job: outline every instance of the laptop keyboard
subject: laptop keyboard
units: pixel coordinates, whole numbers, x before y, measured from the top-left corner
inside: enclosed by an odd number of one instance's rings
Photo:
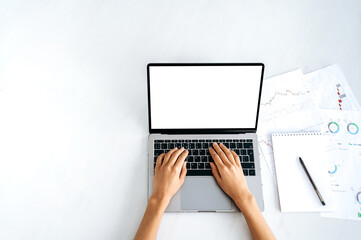
[[[212,146],[213,142],[219,143],[223,143],[226,147],[234,151],[239,156],[243,170],[245,176],[256,176],[254,158],[253,144],[252,139],[204,139],[200,140],[188,139],[175,140],[171,140],[154,140],[154,169],[156,162],[157,158],[160,154],[165,153],[172,149],[176,147],[179,148],[183,147],[189,151],[188,156],[186,160],[187,172],[187,176],[211,176],[212,174],[210,164],[213,160],[210,154],[208,149]]]

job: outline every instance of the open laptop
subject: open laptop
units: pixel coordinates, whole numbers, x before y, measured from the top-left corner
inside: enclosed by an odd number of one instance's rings
[[[175,147],[189,149],[189,154],[187,158],[187,175],[184,183],[180,190],[174,195],[166,211],[171,212],[195,212],[199,211],[224,212],[235,212],[240,211],[233,202],[222,190],[216,182],[211,172],[210,163],[212,159],[208,150],[213,142],[222,143],[239,155],[248,186],[255,198],[262,212],[264,208],[257,135],[256,134],[264,68],[262,63],[198,64],[168,64],[152,63],[147,66],[148,87],[149,141],[148,145],[149,157],[149,198],[152,193],[153,187],[154,169],[157,156]]]

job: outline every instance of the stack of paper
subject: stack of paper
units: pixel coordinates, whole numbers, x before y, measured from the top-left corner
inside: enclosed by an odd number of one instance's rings
[[[328,136],[329,142],[327,146],[328,170],[331,181],[331,185],[335,201],[333,213],[322,213],[322,216],[328,217],[354,219],[361,220],[361,173],[361,163],[356,160],[361,158],[361,109],[338,65],[334,65],[303,75],[300,69],[265,80],[262,93],[258,133],[260,150],[276,182],[273,145],[271,137],[272,132],[307,131],[321,131]]]

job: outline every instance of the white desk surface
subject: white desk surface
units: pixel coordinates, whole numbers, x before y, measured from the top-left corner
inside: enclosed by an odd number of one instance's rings
[[[150,62],[264,62],[266,66],[265,76],[269,77],[298,68],[307,72],[336,63],[341,66],[357,98],[361,103],[361,1],[299,1],[295,3],[288,1],[145,1],[25,1],[0,1],[0,239],[131,239],[136,232],[147,203],[147,140],[148,132],[146,78],[146,64]],[[279,208],[277,190],[264,161],[262,161],[265,205],[264,216],[278,239],[359,239],[361,232],[361,222],[322,218],[316,213],[282,214]],[[250,239],[250,234],[242,214],[217,214],[213,213],[183,214],[164,214],[158,235],[158,239]]]

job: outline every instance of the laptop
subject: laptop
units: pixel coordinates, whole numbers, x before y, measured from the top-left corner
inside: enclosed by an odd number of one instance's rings
[[[180,189],[173,197],[166,211],[171,212],[238,212],[239,210],[232,200],[223,191],[218,185],[211,172],[210,163],[212,159],[208,149],[213,142],[222,143],[236,152],[239,156],[248,187],[254,196],[262,212],[264,208],[257,135],[256,134],[264,69],[264,64],[260,63],[185,64],[173,63],[149,63],[147,67],[149,128],[148,148],[149,158],[149,181],[148,196],[152,195],[155,163],[158,156],[162,153],[167,152],[175,147],[188,149],[189,154],[186,160],[187,170],[187,175],[184,183]]]

